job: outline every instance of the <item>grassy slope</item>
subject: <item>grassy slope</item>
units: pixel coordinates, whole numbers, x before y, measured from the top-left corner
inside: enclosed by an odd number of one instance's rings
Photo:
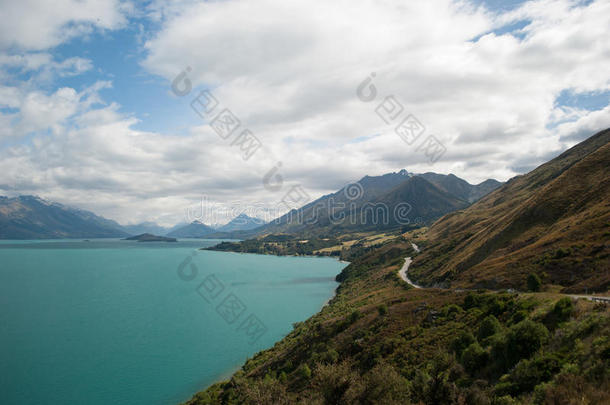
[[[428,247],[415,261],[411,273],[420,283],[429,285],[437,283],[459,287],[513,288],[525,289],[527,274],[537,273],[545,284],[561,285],[564,292],[607,291],[610,281],[610,180],[608,169],[610,165],[610,130],[601,132],[526,175],[516,177],[500,188],[467,209],[446,215],[434,224],[428,232]]]
[[[477,294],[444,290],[412,290],[396,276],[405,256],[415,254],[407,240],[398,237],[356,258],[340,275],[341,285],[335,298],[322,311],[305,322],[295,325],[295,330],[272,348],[258,354],[228,381],[214,385],[192,398],[188,404],[228,404],[346,403],[363,404],[426,403],[509,404],[514,399],[524,403],[542,398],[580,401],[548,403],[602,403],[610,400],[608,374],[610,352],[609,325],[610,314],[605,306],[578,300],[573,308],[559,312],[551,310],[560,296],[549,294]],[[466,350],[454,341],[461,332],[470,331],[476,336],[483,320],[490,315],[497,317],[498,325],[492,337],[480,337],[478,343]],[[551,331],[538,342],[516,342],[517,337],[528,334],[514,329],[532,319],[540,328]],[[515,355],[515,347],[534,348]]]

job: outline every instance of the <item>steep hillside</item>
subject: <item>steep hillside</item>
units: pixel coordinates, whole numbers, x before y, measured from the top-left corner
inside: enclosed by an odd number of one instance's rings
[[[415,280],[425,285],[440,284],[453,286],[527,289],[527,277],[535,274],[545,286],[558,285],[566,292],[607,291],[610,284],[610,166],[610,130],[604,130],[529,173],[512,179],[502,187],[468,208],[445,216],[434,224],[428,232],[428,246],[414,261],[410,273]]]
[[[118,223],[96,215],[88,211],[73,208],[32,196],[20,196],[14,198],[0,197],[0,239],[36,239],[59,238],[88,238],[121,237],[129,235],[123,231]]]
[[[461,199],[471,203],[490,193],[492,191],[504,184],[494,179],[489,179],[477,185],[473,185],[462,179],[452,174],[446,175],[428,172],[418,176],[420,176],[442,189],[452,194]]]
[[[432,183],[419,176],[415,176],[402,183],[391,191],[376,199],[375,202],[386,204],[389,208],[389,212],[393,214],[390,218],[390,224],[398,225],[401,219],[397,212],[401,203],[408,203],[410,207],[409,211],[406,215],[411,221],[415,221],[419,223],[428,223],[438,218],[444,214],[464,207],[468,205],[467,201],[461,199],[455,195],[436,186]]]

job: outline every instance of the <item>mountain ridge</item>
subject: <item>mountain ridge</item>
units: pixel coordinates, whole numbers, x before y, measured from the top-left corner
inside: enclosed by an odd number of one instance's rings
[[[603,291],[610,285],[608,274],[600,271],[610,267],[608,241],[610,217],[610,181],[607,170],[610,165],[610,129],[598,133],[530,172],[513,178],[500,188],[464,210],[447,215],[432,225],[428,233],[429,247],[415,259],[410,273],[416,280],[425,284],[443,283],[467,287],[499,287],[524,288],[528,274],[537,274],[545,284],[562,286],[564,292]]]

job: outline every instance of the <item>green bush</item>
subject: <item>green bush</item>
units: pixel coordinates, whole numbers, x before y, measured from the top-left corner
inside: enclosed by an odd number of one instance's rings
[[[480,342],[484,339],[493,335],[500,331],[502,327],[500,323],[494,315],[488,315],[481,323],[477,335],[477,337]]]
[[[509,395],[506,395],[501,397],[496,398],[492,401],[492,405],[516,405],[519,403]]]
[[[540,277],[536,274],[532,273],[528,275],[527,280],[527,287],[529,291],[536,292],[540,291],[541,285],[541,281]]]
[[[534,358],[530,360],[526,359],[520,361],[511,372],[508,379],[509,383],[503,386],[503,393],[508,393],[514,395],[519,395],[523,393],[532,391],[538,384],[551,380],[555,373],[559,371],[561,367],[559,359],[551,355],[547,355]]]
[[[359,403],[366,404],[398,404],[409,403],[411,389],[409,381],[403,377],[390,365],[386,363],[380,363],[371,370],[365,377],[364,382],[364,386],[358,396]],[[346,399],[352,399],[356,396],[352,394],[353,388],[346,393]],[[348,403],[356,403],[356,401],[350,402]]]
[[[465,297],[464,301],[463,308],[467,310],[473,308],[479,307],[480,305],[481,300],[481,296],[477,294],[471,292]]]
[[[488,353],[477,343],[473,343],[464,350],[461,356],[461,362],[465,369],[471,374],[485,366],[489,359]]]
[[[311,370],[307,364],[303,364],[300,368],[299,372],[302,378],[308,379],[311,378]]]
[[[506,349],[506,357],[509,366],[516,364],[519,360],[528,358],[537,351],[549,338],[549,333],[547,329],[543,324],[528,320],[524,320],[511,327],[507,336]]]
[[[472,344],[476,342],[476,339],[470,331],[462,330],[458,336],[450,343],[450,348],[456,355],[459,358],[464,350]]]
[[[556,302],[553,308],[552,312],[555,318],[560,322],[564,322],[568,320],[572,313],[573,309],[573,304],[571,298],[565,297]]]
[[[527,311],[523,310],[517,310],[511,317],[509,321],[509,324],[515,324],[520,322],[526,319],[528,314]]]
[[[444,317],[453,316],[463,311],[458,305],[452,304],[451,305],[445,306],[442,310],[442,314]]]

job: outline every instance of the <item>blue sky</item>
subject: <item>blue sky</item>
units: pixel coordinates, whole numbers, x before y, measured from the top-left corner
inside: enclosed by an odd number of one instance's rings
[[[608,2],[555,0],[454,2],[450,0],[418,2],[362,0],[329,4],[296,0],[284,5],[269,0],[205,2],[192,1],[135,3],[116,0],[56,1],[51,8],[46,1],[29,0],[22,3],[3,3],[0,15],[0,194],[35,194],[97,211],[128,224],[152,219],[167,225],[181,220],[184,210],[205,196],[217,208],[247,202],[271,210],[291,186],[302,186],[313,198],[367,175],[376,175],[405,168],[415,172],[432,171],[455,174],[475,184],[491,176],[503,180],[530,169],[609,124],[610,82],[607,31],[610,22]],[[208,88],[262,144],[260,151],[246,160],[232,141],[221,138],[189,106],[200,90]],[[411,114],[421,122],[426,136],[435,135],[448,151],[434,163],[396,135],[393,124],[380,119],[378,105],[389,95],[402,106],[401,117]],[[261,186],[261,178],[281,160],[284,189],[272,193]],[[355,88],[373,71],[378,97],[373,103],[358,101]],[[171,81],[189,65],[193,90],[182,98],[171,93]]]

